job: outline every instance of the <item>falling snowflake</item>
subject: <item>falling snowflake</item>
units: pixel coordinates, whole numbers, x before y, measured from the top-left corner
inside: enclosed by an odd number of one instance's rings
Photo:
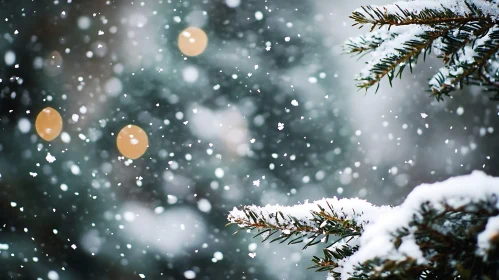
[[[300,105],[299,104],[297,100],[292,100],[291,103],[291,105],[296,106]]]
[[[256,255],[256,253],[249,253],[249,255],[248,253],[249,257],[254,258]]]
[[[49,153],[48,153],[46,157],[47,162],[51,163],[55,161],[57,159]]]
[[[260,185],[260,180],[259,179],[254,181],[253,180],[253,185],[259,187]]]
[[[428,115],[426,113],[420,113],[421,116],[424,120]]]
[[[278,130],[283,130],[284,128],[284,123],[280,123],[279,121],[278,126]]]

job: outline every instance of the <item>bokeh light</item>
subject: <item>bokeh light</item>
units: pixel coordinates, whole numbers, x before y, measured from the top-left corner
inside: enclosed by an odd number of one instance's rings
[[[132,159],[136,159],[143,155],[146,151],[148,147],[148,139],[147,135],[145,131],[139,127],[135,125],[127,125],[120,131],[117,137],[117,145],[118,149],[122,155],[128,158]]]
[[[181,32],[178,38],[178,46],[180,50],[184,55],[189,56],[197,56],[204,52],[208,44],[208,37],[205,32],[201,29],[196,27],[190,27]]]
[[[62,118],[58,111],[50,107],[47,107],[41,111],[38,115],[36,119],[35,125],[37,133],[41,138],[47,141],[51,141],[58,137],[62,130],[63,124]]]

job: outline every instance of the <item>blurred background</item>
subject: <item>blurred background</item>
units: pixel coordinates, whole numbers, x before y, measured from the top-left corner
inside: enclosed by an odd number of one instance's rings
[[[364,4],[384,4],[388,1],[300,0],[159,0],[128,1],[106,0],[0,0],[0,203],[0,279],[326,279],[326,274],[306,270],[313,254],[322,254],[319,248],[262,243],[245,232],[232,236],[236,226],[226,227],[228,210],[247,204],[291,204],[328,197],[361,197],[375,204],[398,205],[417,184],[429,183],[477,170],[499,177],[498,148],[499,104],[477,88],[469,87],[438,103],[428,94],[427,81],[440,65],[431,59],[416,66],[412,74],[407,70],[391,89],[384,79],[379,91],[357,91],[353,75],[361,70],[363,61],[341,53],[344,40],[369,30],[351,27],[350,12]],[[122,156],[116,145],[119,131],[132,123],[147,133],[149,148],[135,161]],[[43,140],[35,130],[35,118],[45,107],[51,107],[62,116],[62,133],[51,142]],[[209,41],[198,56],[189,56],[178,43],[185,28],[196,27]]]

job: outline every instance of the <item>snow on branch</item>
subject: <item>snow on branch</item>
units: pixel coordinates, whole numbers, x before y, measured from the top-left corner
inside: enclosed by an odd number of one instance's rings
[[[434,93],[446,94],[450,91],[452,87],[460,82],[478,69],[482,68],[487,61],[499,50],[499,25],[496,24],[489,30],[486,35],[479,39],[475,40],[473,46],[465,46],[456,52],[451,64],[442,67],[434,77],[429,82],[431,89]]]
[[[371,58],[366,62],[366,66],[356,77],[358,88],[368,88],[379,83],[383,77],[387,76],[391,86],[393,78],[401,75],[407,64],[411,70],[422,52],[425,57],[434,48],[438,50],[437,55],[445,64],[430,82],[430,87],[434,96],[439,100],[464,82],[481,86],[487,90],[498,89],[499,85],[494,79],[490,78],[499,75],[487,65],[497,63],[498,46],[496,39],[496,28],[499,23],[499,1],[485,0],[427,0],[425,1],[404,1],[382,6],[365,6],[354,11],[350,17],[355,21],[354,25],[371,25],[371,33],[348,39],[344,45],[345,52],[351,54],[360,54],[371,53]],[[471,57],[463,52],[469,49],[473,50]],[[482,40],[485,36],[489,40]],[[377,26],[380,30],[374,30]]]
[[[357,199],[338,199],[335,197],[330,199],[325,199],[292,206],[268,205],[264,207],[254,206],[244,206],[241,210],[234,208],[229,214],[228,219],[230,223],[238,224],[241,229],[259,230],[259,234],[266,240],[273,236],[275,238],[271,241],[289,242],[290,244],[299,243],[307,240],[305,247],[316,244],[320,242],[327,242],[332,234],[341,238],[352,237],[359,236],[364,226],[368,223],[376,218],[381,212],[386,211],[390,207],[377,207],[363,200]]]
[[[404,67],[408,65],[412,68],[412,64],[416,62],[421,52],[429,50],[434,40],[440,37],[447,32],[447,29],[439,30],[432,28],[417,26],[411,26],[393,39],[385,41],[378,46],[376,50],[371,53],[371,60],[367,62],[365,67],[356,78],[359,82],[358,87],[363,88],[369,87],[379,82],[384,76],[388,76],[390,84],[395,77],[401,75]],[[400,69],[396,72],[397,67]]]
[[[472,217],[476,219],[486,219],[482,222],[487,223],[487,217],[499,214],[499,178],[493,178],[486,175],[482,172],[475,171],[470,175],[452,178],[442,182],[431,184],[424,184],[415,188],[401,205],[386,213],[375,223],[367,227],[360,238],[359,250],[348,259],[344,266],[342,273],[342,279],[349,279],[352,275],[356,275],[360,264],[364,264],[377,259],[382,259],[384,264],[390,264],[390,261],[401,262],[412,260],[418,265],[431,267],[432,259],[438,248],[434,247],[429,250],[421,248],[424,238],[432,235],[436,238],[443,238],[450,242],[454,239],[458,239],[461,243],[468,230],[465,226],[470,225],[480,225],[480,220],[465,221]],[[481,248],[487,248],[487,239],[483,237]],[[475,232],[474,244],[478,241]],[[476,248],[466,254],[473,254]],[[455,252],[457,248],[447,248]],[[458,228],[461,232],[452,232]],[[491,236],[490,233],[483,236]],[[378,273],[374,271],[372,276]]]
[[[472,1],[450,0],[428,1],[403,1],[388,5],[380,6],[373,5],[361,7],[353,12],[351,18],[357,22],[353,25],[371,24],[371,32],[375,27],[387,25],[390,26],[411,25],[415,24],[419,25],[440,24],[450,22],[465,22],[484,19],[491,17],[498,17],[499,13],[495,1],[478,0]]]
[[[490,177],[478,170],[469,175],[452,178],[438,183],[420,185],[413,190],[402,204],[396,207],[375,206],[363,200],[355,199],[327,199],[291,206],[268,205],[264,207],[248,206],[231,211],[228,217],[230,224],[236,224],[242,229],[255,230],[267,240],[274,234],[274,241],[284,242],[290,240],[288,244],[306,242],[306,246],[320,244],[324,245],[323,256],[313,256],[314,268],[320,271],[327,271],[334,279],[384,279],[396,276],[402,279],[415,279],[423,276],[428,279],[445,279],[445,271],[486,275],[488,269],[496,264],[499,253],[499,178]]]

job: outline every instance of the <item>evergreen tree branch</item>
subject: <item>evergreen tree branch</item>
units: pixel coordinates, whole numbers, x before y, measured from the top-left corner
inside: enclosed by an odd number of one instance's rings
[[[349,205],[355,205],[359,208],[370,212],[371,214],[379,211],[385,208],[379,208],[361,200],[339,200],[335,198],[332,199],[325,199],[311,203],[300,205],[300,211],[296,211],[293,207],[286,207],[277,205],[273,206],[260,207],[254,206],[246,206],[239,210],[236,208],[230,213],[228,217],[230,224],[237,224],[241,228],[238,230],[255,230],[258,232],[256,236],[262,235],[265,241],[275,234],[280,233],[271,242],[279,241],[280,243],[287,242],[291,244],[301,243],[307,241],[304,248],[321,243],[328,243],[331,235],[339,238],[330,245],[333,245],[340,240],[346,238],[359,236],[363,230],[363,226],[369,222],[368,218],[362,212],[358,213],[359,209],[355,210],[352,208],[348,209]],[[339,209],[335,211],[335,207]]]
[[[391,87],[394,78],[401,75],[407,64],[412,72],[412,65],[417,62],[419,55],[430,53],[432,48],[439,50],[437,57],[441,58],[445,65],[430,81],[430,88],[433,96],[439,100],[464,84],[478,85],[487,90],[494,89],[499,93],[499,82],[496,82],[499,72],[488,66],[498,64],[496,34],[496,30],[499,23],[499,2],[490,0],[435,0],[431,1],[414,1],[398,2],[394,4],[381,6],[365,6],[353,12],[351,18],[355,21],[354,25],[371,25],[371,32],[356,38],[351,38],[345,42],[345,52],[352,54],[362,54],[370,53],[372,58],[367,65],[356,77],[357,87],[367,89],[379,83],[383,77],[387,76]],[[383,28],[377,31],[372,31],[376,27]]]
[[[437,46],[443,54],[438,57],[442,58],[444,63],[447,63],[454,59],[457,52],[478,38],[484,37],[489,30],[494,26],[494,21],[490,20],[475,22],[470,22],[463,25],[455,29],[451,29],[448,33]]]
[[[359,9],[353,12],[350,17],[356,22],[352,25],[360,25],[360,27],[366,24],[371,24],[371,31],[378,27],[384,26],[419,25],[428,25],[432,26],[439,25],[444,25],[450,23],[464,24],[473,21],[479,21],[489,19],[491,15],[485,13],[474,4],[467,1],[418,1],[416,2],[398,2],[390,5],[378,6],[373,5],[367,6],[363,6]],[[464,8],[465,5],[465,9],[456,9],[459,8]]]
[[[438,72],[429,82],[431,90],[438,100],[442,100],[442,95],[448,95],[449,92],[453,90],[455,86],[463,82],[463,80],[473,74],[477,73],[480,75],[481,70],[490,58],[499,51],[499,25],[495,24],[488,32],[485,36],[475,41],[474,47],[466,46],[456,53],[455,58],[450,62],[451,64],[443,67]]]
[[[396,37],[405,30],[395,31],[393,27],[392,32],[391,32],[386,29],[380,30],[356,37],[357,38],[350,38],[345,42],[344,47],[344,51],[349,54],[359,54],[359,55],[371,52],[376,50],[383,42],[394,39]]]
[[[355,79],[361,82],[356,85],[360,88],[368,88],[380,82],[383,77],[387,76],[391,85],[393,79],[398,76],[401,77],[404,68],[408,65],[412,69],[412,64],[417,62],[419,56],[423,51],[426,57],[426,52],[429,51],[434,41],[448,32],[448,28],[438,30],[434,29],[412,28],[407,30],[405,34],[397,37],[391,41],[387,41],[380,45],[373,55],[375,58],[367,63],[367,65]],[[398,66],[398,71],[396,71]]]
[[[375,279],[498,279],[499,272],[499,178],[491,178],[480,172],[475,172],[470,175],[454,178],[431,185],[422,185],[414,189],[399,207],[375,207],[364,201],[332,198],[291,207],[273,206],[246,206],[242,210],[234,209],[229,216],[229,221],[244,229],[259,229],[259,225],[266,224],[265,229],[257,234],[272,232],[282,234],[273,240],[289,240],[292,230],[297,230],[298,236],[292,236],[297,240],[307,240],[307,245],[323,244],[323,256],[314,256],[312,260],[313,264],[310,268],[319,271],[327,271],[332,278],[345,280],[350,279],[360,280]],[[311,232],[298,231],[306,225]]]

